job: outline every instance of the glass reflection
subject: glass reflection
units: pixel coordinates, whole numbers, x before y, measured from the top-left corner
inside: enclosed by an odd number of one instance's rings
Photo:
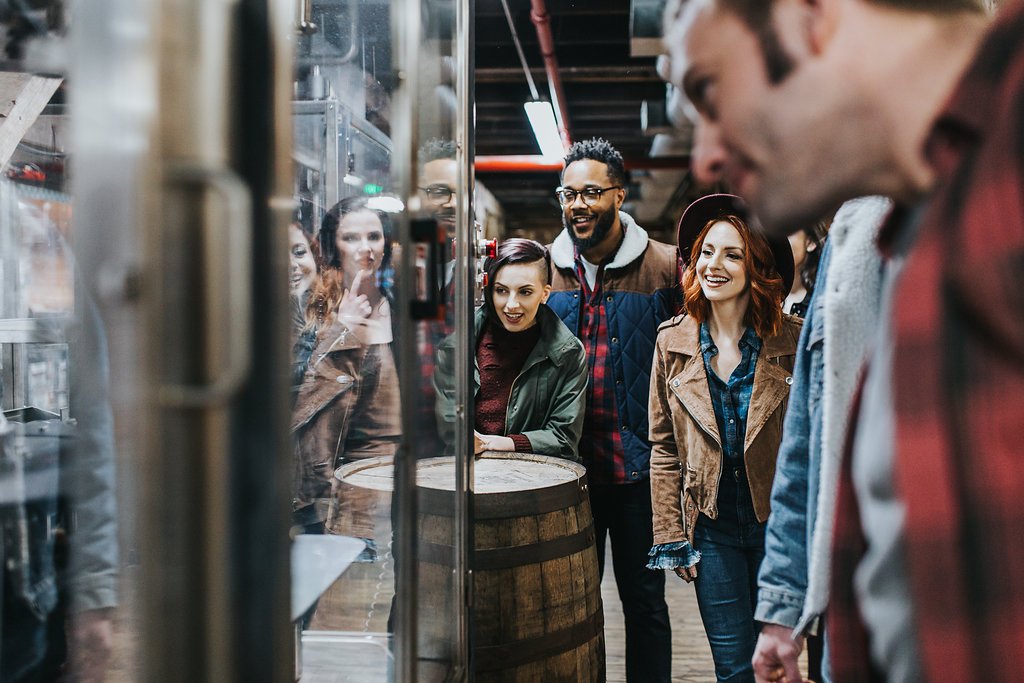
[[[345,476],[352,463],[365,463],[371,472],[388,473],[401,435],[400,392],[393,345],[395,340],[391,270],[393,231],[389,215],[371,208],[371,197],[351,197],[338,202],[326,212],[317,236],[306,235],[296,223],[290,227],[291,290],[298,315],[293,328],[293,370],[294,394],[292,429],[295,442],[295,498],[293,502],[294,533],[307,536],[328,536],[312,547],[310,539],[301,539],[300,552],[307,547],[336,559],[333,574],[297,620],[301,630],[363,633],[378,639],[378,650],[362,650],[363,665],[375,673],[366,680],[381,680],[386,674],[389,607],[394,590],[391,539],[390,492],[362,486]],[[344,636],[320,651],[320,656],[329,660],[344,653]],[[315,642],[302,649],[318,653]]]
[[[426,209],[447,236],[446,249],[447,258],[440,292],[445,314],[442,321],[422,322],[417,326],[417,345],[421,366],[418,391],[418,411],[415,422],[417,437],[414,446],[417,459],[443,455],[445,449],[439,434],[435,407],[436,397],[434,373],[438,348],[442,340],[454,331],[454,244],[458,195],[456,149],[454,141],[440,138],[431,138],[419,150],[420,177],[419,188]]]
[[[451,32],[440,25],[454,21],[448,0],[428,3],[416,67],[421,86],[413,96],[414,110],[392,118],[392,99],[396,91],[391,28],[403,22],[393,12],[408,16],[405,4],[358,0],[303,2],[305,29],[298,41],[295,81],[295,194],[299,210],[289,241],[294,322],[292,431],[295,451],[293,595],[302,593],[301,656],[302,680],[334,680],[340,670],[354,680],[379,681],[393,677],[393,636],[396,556],[392,505],[395,462],[403,437],[415,459],[442,455],[435,410],[434,363],[438,342],[452,332],[453,247],[458,183],[451,114],[439,99],[426,95],[441,87]],[[450,667],[454,604],[450,569],[445,569],[436,594],[417,596],[421,634],[419,680],[429,680],[422,660],[431,658],[433,671]],[[443,229],[446,266],[438,282],[427,285],[425,245],[399,245],[395,231],[400,219],[430,217]],[[407,287],[411,298],[423,298],[428,286],[436,289],[447,306],[444,320],[415,323],[415,338],[400,339],[396,293]],[[392,145],[395,123],[400,120],[424,141],[415,170],[393,168],[393,158],[409,158]],[[423,213],[401,217],[409,197],[396,195],[401,176],[409,176],[421,194]],[[417,362],[409,367],[397,367],[401,343],[415,344]],[[401,281],[402,248],[417,267],[413,282]],[[400,369],[406,389],[416,395],[408,416],[400,408]],[[302,573],[318,558],[343,558],[321,573]],[[355,542],[355,551],[346,558],[340,543]],[[436,630],[423,627],[425,614],[438,623]],[[311,281],[308,254],[315,263]]]
[[[48,177],[11,176],[20,182],[0,181],[0,242],[3,246],[2,271],[5,283],[0,338],[6,360],[0,380],[0,403],[6,408],[0,415],[0,547],[2,624],[0,628],[0,681],[53,680],[69,676],[82,681],[104,680],[114,648],[114,608],[118,605],[119,555],[113,427],[109,390],[106,334],[91,296],[75,278],[74,260],[66,240],[70,226],[70,196],[39,186],[55,180],[53,171]]]

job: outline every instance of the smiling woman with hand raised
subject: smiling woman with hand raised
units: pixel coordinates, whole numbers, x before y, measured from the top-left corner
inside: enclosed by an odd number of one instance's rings
[[[582,427],[587,379],[587,361],[582,345],[545,303],[550,292],[551,268],[548,249],[533,240],[508,239],[499,246],[495,257],[484,263],[488,278],[484,303],[475,317],[476,349],[476,371],[475,452],[508,451],[536,453],[578,460],[578,443]],[[450,448],[455,420],[454,355],[454,335],[444,339],[439,348],[435,384],[439,396],[438,414],[441,431]]]
[[[373,209],[364,197],[352,197],[340,201],[325,214],[317,240],[322,254],[321,276],[310,294],[309,313],[315,323],[315,337],[298,377],[291,426],[296,445],[299,488],[293,506],[303,512],[300,524],[309,531],[336,530],[344,520],[344,533],[366,539],[368,549],[363,559],[373,558],[376,527],[371,500],[331,495],[336,486],[335,471],[340,465],[359,459],[394,456],[401,435],[400,394],[393,347],[392,295],[382,284],[381,271],[388,266],[391,254],[390,223],[387,215]]]

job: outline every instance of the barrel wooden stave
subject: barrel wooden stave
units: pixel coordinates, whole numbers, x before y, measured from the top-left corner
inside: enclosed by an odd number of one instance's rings
[[[585,535],[586,546],[555,558],[502,569],[478,570],[475,577],[475,646],[477,654],[477,681],[484,683],[517,683],[529,681],[604,681],[604,646],[599,575],[589,499],[584,494],[573,506],[538,515],[493,519],[475,519],[476,546],[478,553],[513,547],[529,548]],[[573,630],[591,635],[577,638],[559,648],[552,640]],[[512,662],[486,661],[488,651],[513,652]]]
[[[494,458],[510,460],[508,482],[518,490],[495,491],[495,480],[483,482],[491,492],[476,494],[475,543],[478,567],[474,573],[474,643],[477,672],[475,678],[479,683],[600,682],[605,680],[603,613],[592,520],[584,470],[574,463],[549,457],[511,454]],[[439,457],[418,463],[431,485],[419,488],[419,513],[417,527],[421,555],[418,565],[420,596],[419,650],[421,659],[449,659],[455,624],[450,611],[454,604],[454,556],[453,493],[436,487],[455,480],[442,472],[453,460]],[[369,464],[338,473],[340,500],[366,501],[368,492],[355,490],[364,487],[380,489],[391,465]],[[540,466],[561,470],[555,483],[522,483]],[[354,531],[350,516],[341,514],[336,530]],[[536,499],[539,514],[514,514],[530,508]]]

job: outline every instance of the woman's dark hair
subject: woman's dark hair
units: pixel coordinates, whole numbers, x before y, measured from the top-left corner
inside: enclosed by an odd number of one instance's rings
[[[537,264],[544,278],[543,285],[551,284],[552,270],[549,250],[541,244],[533,240],[521,238],[510,238],[503,241],[498,245],[495,256],[486,260],[484,264],[484,269],[487,276],[487,283],[485,289],[485,308],[492,320],[496,320],[496,313],[493,307],[493,289],[498,272],[507,265],[524,264]]]
[[[387,213],[369,207],[369,198],[358,196],[344,199],[335,204],[323,217],[318,237],[321,249],[323,266],[327,268],[332,268],[340,271],[342,266],[336,243],[336,238],[338,227],[345,216],[361,211],[367,211],[376,215],[380,220],[384,237],[384,248],[382,261],[378,270],[384,271],[389,266],[392,253],[393,230],[390,218]]]
[[[814,248],[807,251],[799,273],[802,284],[806,288],[808,297],[813,293],[822,252],[827,236],[831,221],[821,221],[803,230],[808,244],[813,244]]]

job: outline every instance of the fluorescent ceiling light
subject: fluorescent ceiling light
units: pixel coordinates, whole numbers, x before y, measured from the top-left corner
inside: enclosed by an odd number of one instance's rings
[[[391,213],[399,213],[403,211],[405,207],[402,201],[397,197],[389,195],[381,195],[372,197],[367,200],[367,207],[371,209]]]
[[[564,150],[557,126],[552,106],[549,102],[539,101],[531,101],[524,104],[525,110],[543,157],[558,158],[564,156]]]

